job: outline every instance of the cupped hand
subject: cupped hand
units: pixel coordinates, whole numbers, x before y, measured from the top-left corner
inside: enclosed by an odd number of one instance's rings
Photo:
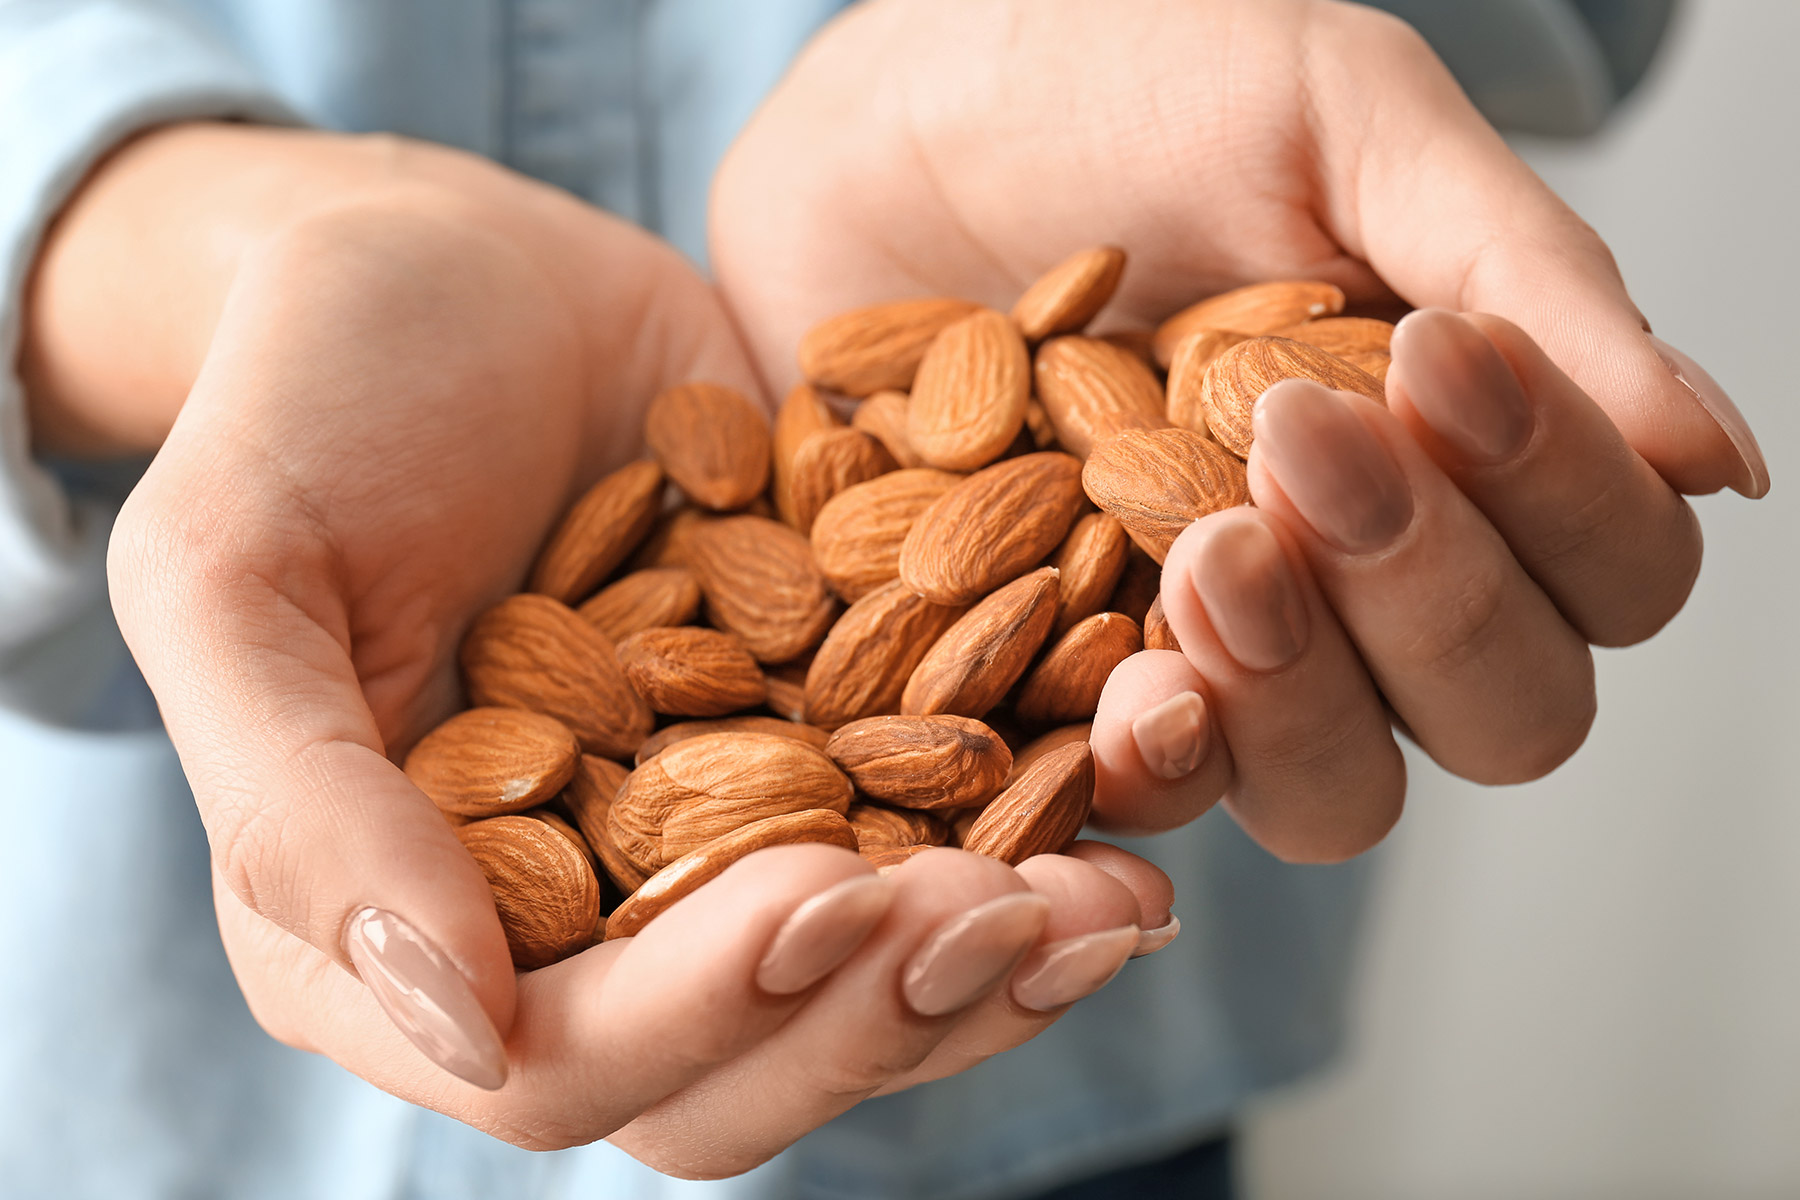
[[[1262,844],[1288,859],[1333,860],[1367,849],[1398,819],[1405,784],[1394,719],[1447,769],[1486,783],[1518,782],[1550,771],[1582,742],[1595,708],[1589,644],[1622,645],[1649,637],[1680,609],[1700,565],[1700,532],[1680,493],[1767,490],[1767,472],[1745,420],[1702,370],[1650,334],[1602,242],[1519,161],[1471,106],[1427,46],[1403,23],[1359,6],[1316,1],[1153,0],[1122,6],[1067,0],[887,0],[845,15],[810,47],[728,156],[715,189],[711,249],[722,287],[771,386],[792,382],[796,339],[820,317],[872,301],[939,292],[1006,308],[1043,269],[1088,244],[1120,244],[1131,261],[1103,324],[1145,327],[1204,295],[1265,278],[1328,279],[1366,307],[1417,306],[1396,334],[1386,407],[1298,383],[1275,387],[1258,404],[1249,470],[1255,508],[1213,515],[1186,531],[1169,556],[1161,596],[1183,652],[1150,651],[1126,661],[1110,680],[1095,723],[1099,815],[1122,827],[1157,830],[1191,819],[1221,798]]]

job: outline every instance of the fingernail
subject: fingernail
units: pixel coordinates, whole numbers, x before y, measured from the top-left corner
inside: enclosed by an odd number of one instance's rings
[[[1221,521],[1207,531],[1193,562],[1192,581],[1204,609],[1223,647],[1240,664],[1253,671],[1276,671],[1297,659],[1307,643],[1308,619],[1305,604],[1287,559],[1276,537],[1258,517],[1243,516]]]
[[[344,939],[345,948],[359,975],[393,1023],[431,1061],[462,1080],[487,1090],[498,1090],[507,1080],[506,1052],[494,1027],[464,976],[422,933],[394,914],[371,906],[358,912],[350,920]]]
[[[1188,691],[1166,699],[1138,716],[1132,723],[1131,732],[1141,757],[1149,771],[1159,778],[1171,780],[1181,778],[1193,772],[1204,757],[1210,741],[1210,731],[1204,700],[1196,692]]]
[[[903,974],[903,994],[908,1004],[922,1016],[938,1016],[960,1009],[988,991],[1013,969],[1042,931],[1050,909],[1048,898],[1032,892],[1018,892],[987,902],[959,916],[932,936],[913,958]]]
[[[1672,374],[1696,399],[1733,445],[1744,468],[1743,476],[1731,487],[1751,499],[1761,498],[1770,488],[1770,478],[1766,461],[1748,422],[1720,385],[1695,361],[1663,340],[1652,335],[1648,338]]]
[[[1022,1007],[1036,1011],[1048,1011],[1072,1003],[1097,991],[1112,979],[1132,955],[1139,942],[1140,932],[1134,924],[1056,942],[1046,947],[1020,970],[1012,983],[1012,998]]]
[[[1368,554],[1387,547],[1406,529],[1413,516],[1413,501],[1407,481],[1390,453],[1345,402],[1349,399],[1309,380],[1285,380],[1270,387],[1256,403],[1253,416],[1254,445],[1283,491],[1319,535],[1347,554]]]
[[[870,875],[848,879],[812,897],[796,908],[774,937],[757,970],[756,983],[763,991],[784,996],[801,991],[824,977],[860,946],[885,914],[893,898],[893,887],[882,877]]]
[[[1181,926],[1179,919],[1171,915],[1167,924],[1155,929],[1145,930],[1140,934],[1136,949],[1131,957],[1135,958],[1150,955],[1170,944],[1179,934]]]
[[[1499,463],[1519,452],[1530,438],[1534,418],[1522,385],[1492,342],[1470,321],[1443,309],[1422,309],[1405,316],[1394,331],[1392,346],[1405,392],[1422,419],[1445,441],[1476,463]]]

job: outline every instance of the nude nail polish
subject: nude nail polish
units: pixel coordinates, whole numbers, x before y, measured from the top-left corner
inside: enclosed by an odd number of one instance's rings
[[[1347,403],[1355,398],[1331,391],[1312,381],[1293,379],[1274,384],[1259,399],[1253,412],[1254,454],[1258,454],[1300,514],[1322,538],[1348,555],[1376,553],[1393,543],[1412,521],[1414,506],[1410,488],[1399,464]]]
[[[1171,915],[1167,923],[1157,928],[1144,930],[1140,935],[1138,943],[1132,958],[1142,957],[1155,953],[1174,941],[1179,934],[1181,926],[1179,919]]]
[[[1134,924],[1059,941],[1045,947],[1022,966],[1012,982],[1012,998],[1022,1007],[1036,1011],[1049,1011],[1074,1002],[1096,992],[1113,978],[1139,945],[1140,932]]]
[[[1509,364],[1476,325],[1457,314],[1441,309],[1420,309],[1402,319],[1393,334],[1394,373],[1419,416],[1449,445],[1474,463],[1497,464],[1517,454],[1529,441],[1534,421],[1528,398]]]
[[[1204,758],[1210,742],[1210,730],[1204,699],[1195,692],[1187,691],[1166,699],[1138,716],[1131,725],[1132,736],[1141,757],[1150,773],[1162,779],[1175,780],[1192,773]]]
[[[893,886],[881,876],[867,875],[845,880],[801,903],[777,932],[759,966],[755,982],[764,991],[778,995],[793,994],[811,986],[844,961],[863,942],[885,914],[893,898]]]
[[[464,976],[421,932],[391,912],[369,906],[352,916],[344,934],[344,947],[363,982],[395,1025],[432,1062],[464,1081],[487,1090],[498,1090],[507,1079],[506,1053],[495,1028]]]
[[[1661,339],[1651,335],[1649,340],[1673,376],[1692,394],[1729,440],[1739,456],[1744,470],[1740,480],[1731,485],[1733,489],[1750,498],[1761,498],[1770,488],[1770,477],[1767,465],[1759,444],[1747,421],[1725,391],[1696,361]]]
[[[1041,933],[1051,908],[1048,898],[1032,892],[1016,892],[985,903],[957,917],[935,933],[913,957],[902,974],[902,991],[908,1005],[923,1016],[938,1016],[958,1010],[980,997],[1010,973]]]
[[[1248,670],[1267,672],[1281,669],[1297,659],[1306,646],[1308,627],[1306,606],[1287,558],[1274,534],[1258,518],[1248,516],[1217,522],[1206,534],[1193,561],[1192,583],[1224,650]]]

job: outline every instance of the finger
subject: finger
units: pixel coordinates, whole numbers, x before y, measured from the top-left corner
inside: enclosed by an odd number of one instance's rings
[[[1390,410],[1507,541],[1515,556],[1577,630],[1597,645],[1627,645],[1653,635],[1682,607],[1700,568],[1702,538],[1690,506],[1627,444],[1607,416],[1517,327],[1501,319],[1421,309],[1402,320],[1392,342],[1395,358],[1387,380]]]
[[[1103,689],[1089,738],[1097,769],[1092,819],[1097,826],[1125,833],[1152,833],[1172,829],[1198,818],[1218,801],[1233,778],[1232,754],[1208,700],[1209,684],[1181,654],[1163,649],[1136,653],[1114,668]]]
[[[1544,774],[1577,749],[1591,724],[1595,705],[1592,658],[1587,645],[1515,559],[1502,538],[1383,406],[1296,379],[1271,387],[1256,404],[1249,472],[1251,494],[1262,510],[1282,519],[1390,704],[1433,759],[1459,775],[1485,783],[1518,782]],[[1186,636],[1165,596],[1171,625],[1187,647]]]
[[[1173,920],[1174,888],[1169,876],[1156,864],[1109,843],[1083,839],[1065,850],[1064,855],[1092,865],[1112,876],[1127,887],[1137,899],[1140,908],[1141,926],[1147,934],[1163,929]]]

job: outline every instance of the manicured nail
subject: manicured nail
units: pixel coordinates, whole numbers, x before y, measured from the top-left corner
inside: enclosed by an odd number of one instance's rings
[[[352,916],[344,936],[345,949],[360,976],[394,1024],[431,1061],[462,1080],[489,1091],[499,1089],[507,1079],[506,1053],[494,1026],[463,975],[426,937],[393,913],[370,906]]]
[[[1036,1011],[1049,1011],[1074,1002],[1099,990],[1115,976],[1139,944],[1140,932],[1134,924],[1060,941],[1045,947],[1020,969],[1012,983],[1012,998],[1022,1007]]]
[[[1694,360],[1666,342],[1652,335],[1649,339],[1672,374],[1696,399],[1730,441],[1737,453],[1744,469],[1739,481],[1731,485],[1733,489],[1752,499],[1761,498],[1770,488],[1770,476],[1766,462],[1757,440],[1744,416],[1718,383]]]
[[[1475,462],[1493,464],[1518,454],[1530,438],[1534,417],[1523,388],[1509,364],[1477,326],[1457,314],[1441,309],[1422,309],[1405,316],[1394,331],[1392,346],[1403,389],[1422,419],[1447,443]]]
[[[1018,892],[989,901],[959,916],[932,936],[903,972],[903,994],[908,1004],[923,1016],[938,1016],[960,1009],[980,997],[1011,972],[1039,936],[1049,915],[1049,899],[1032,892]]]
[[[1172,943],[1179,934],[1181,926],[1179,919],[1171,915],[1167,924],[1155,929],[1144,930],[1140,935],[1137,946],[1132,956],[1134,958],[1150,955]]]
[[[758,968],[756,983],[763,991],[778,995],[790,995],[811,986],[843,962],[867,937],[887,911],[893,896],[893,886],[883,877],[868,875],[845,880],[800,904],[776,934]]]
[[[1206,533],[1193,562],[1191,579],[1208,618],[1225,650],[1244,667],[1256,671],[1275,671],[1297,660],[1307,641],[1308,616],[1299,586],[1278,540],[1260,518],[1247,514],[1217,521]]]
[[[1138,716],[1132,723],[1131,732],[1141,757],[1151,774],[1169,780],[1181,778],[1193,772],[1205,756],[1210,740],[1210,729],[1204,700],[1195,692],[1187,691],[1166,699]]]
[[[1369,554],[1392,543],[1410,524],[1414,509],[1410,486],[1390,453],[1346,402],[1354,398],[1336,393],[1312,381],[1294,379],[1276,383],[1260,397],[1253,412],[1254,451],[1259,453],[1285,494],[1319,535],[1347,554]]]

